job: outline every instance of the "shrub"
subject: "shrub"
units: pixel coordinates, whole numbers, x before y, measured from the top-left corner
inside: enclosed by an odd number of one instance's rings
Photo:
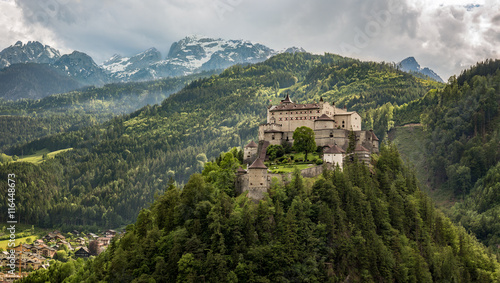
[[[322,165],[323,164],[323,160],[321,159],[317,159],[316,162],[317,165]]]

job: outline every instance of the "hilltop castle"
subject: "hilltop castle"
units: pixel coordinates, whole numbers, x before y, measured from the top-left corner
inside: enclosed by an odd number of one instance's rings
[[[346,108],[337,108],[334,103],[330,104],[321,98],[318,103],[302,104],[295,104],[288,95],[278,105],[269,105],[267,111],[267,123],[260,125],[258,134],[259,144],[252,141],[244,147],[244,162],[250,165],[247,170],[239,169],[237,175],[237,189],[241,192],[249,191],[249,197],[260,200],[269,187],[271,175],[267,173],[267,168],[263,162],[266,158],[266,150],[269,145],[279,145],[285,142],[293,144],[293,133],[296,128],[304,126],[311,128],[315,134],[316,145],[324,148],[323,157],[324,162],[342,167],[349,141],[349,134],[352,130],[356,136],[356,146],[354,152],[360,160],[368,162],[370,153],[378,153],[379,141],[372,130],[366,131],[361,130],[361,124],[362,120],[359,114],[353,111],[349,112]]]

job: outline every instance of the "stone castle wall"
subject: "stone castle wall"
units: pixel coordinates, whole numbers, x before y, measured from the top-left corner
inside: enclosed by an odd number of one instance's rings
[[[255,170],[249,169],[246,174],[241,174],[237,175],[236,182],[236,190],[237,194],[241,194],[248,191],[247,197],[256,200],[260,200],[264,198],[264,194],[267,193],[272,180],[274,178],[278,179],[281,183],[286,184],[291,182],[293,173],[279,174],[268,173],[267,169]],[[332,170],[334,168],[332,164],[326,164],[312,167],[301,170],[301,176],[307,178],[312,178],[317,176],[323,173],[324,165],[328,170]],[[250,171],[260,171],[258,172],[248,173]]]

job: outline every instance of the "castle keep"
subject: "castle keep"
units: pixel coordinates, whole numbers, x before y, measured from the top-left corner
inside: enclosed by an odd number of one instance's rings
[[[361,130],[361,118],[359,114],[353,111],[349,111],[345,108],[337,108],[334,103],[330,104],[321,98],[319,102],[307,104],[295,104],[288,95],[277,105],[269,105],[267,111],[267,122],[259,126],[258,144],[253,141],[244,147],[244,162],[250,164],[248,170],[238,169],[236,185],[239,192],[249,191],[248,196],[254,199],[261,199],[269,186],[271,176],[267,172],[267,168],[263,162],[266,158],[266,150],[269,145],[279,145],[285,142],[293,144],[293,133],[296,128],[304,126],[311,128],[315,134],[316,145],[324,148],[323,162],[342,167],[349,142],[349,134],[351,130],[356,136],[356,144],[354,152],[361,161],[368,162],[370,153],[378,153],[379,141],[372,130],[366,131]]]

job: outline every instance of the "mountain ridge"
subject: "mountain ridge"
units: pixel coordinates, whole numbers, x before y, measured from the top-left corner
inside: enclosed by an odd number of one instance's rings
[[[434,71],[427,67],[421,68],[420,64],[417,61],[413,56],[410,56],[397,63],[397,65],[401,70],[406,72],[413,73],[422,74],[438,82],[444,83],[443,79],[436,73]]]
[[[246,40],[228,40],[196,35],[192,35],[171,44],[167,57],[163,58],[160,52],[154,47],[128,57],[116,54],[99,65],[86,53],[78,51],[61,55],[59,51],[49,46],[36,41],[31,41],[26,44],[19,41],[0,52],[0,69],[19,63],[26,63],[47,64],[58,70],[59,74],[48,72],[54,76],[31,84],[29,89],[23,88],[23,92],[16,88],[10,87],[0,87],[0,94],[5,93],[9,94],[5,99],[13,100],[24,98],[38,99],[59,92],[61,88],[43,86],[44,82],[61,80],[61,76],[65,76],[78,82],[80,86],[102,86],[107,83],[122,82],[136,82],[153,80],[170,77],[184,76],[206,71],[221,70],[236,64],[247,64],[261,62],[274,55],[285,52],[305,52],[303,48],[291,47],[280,51],[276,51],[264,45]]]

